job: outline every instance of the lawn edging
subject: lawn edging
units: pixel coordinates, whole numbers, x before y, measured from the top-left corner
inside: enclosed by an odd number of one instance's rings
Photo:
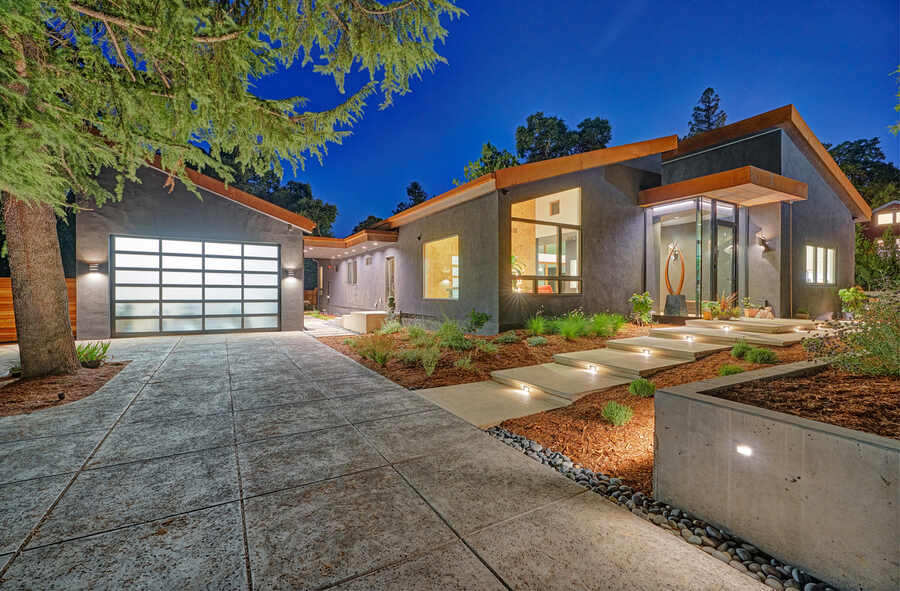
[[[800,362],[660,389],[656,394],[653,487],[657,499],[684,508],[714,524],[727,528],[759,547],[843,588],[900,588],[900,549],[897,545],[897,507],[900,466],[900,442],[893,439],[719,398],[709,394],[750,381],[809,375],[828,366],[820,362]]]

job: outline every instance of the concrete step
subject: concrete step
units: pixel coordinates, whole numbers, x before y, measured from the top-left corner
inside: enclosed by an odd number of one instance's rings
[[[417,390],[416,394],[420,395],[475,426],[485,428],[496,425],[508,419],[524,416],[568,405],[570,401],[554,396],[535,391],[526,394],[520,389],[489,380],[479,382]]]
[[[620,385],[629,383],[631,378],[604,372],[595,372],[587,371],[582,367],[573,367],[572,364],[564,365],[557,363],[546,363],[538,365],[508,369],[491,372],[491,378],[496,382],[522,390],[524,386],[531,392],[538,391],[567,401],[573,401],[588,393]]]
[[[724,330],[720,328],[705,328],[693,326],[686,326],[682,327],[652,328],[648,336],[684,340],[690,337],[694,342],[709,343],[733,344],[742,339],[751,345],[768,346],[788,346],[800,342],[808,333],[803,332],[799,333],[795,332],[776,334],[757,333],[735,330]]]
[[[605,348],[591,350],[558,354],[553,357],[557,363],[586,369],[595,368],[599,375],[609,375],[620,376],[629,380],[648,375],[660,370],[665,369],[689,362],[691,359],[675,358],[651,353],[648,355],[622,350]]]
[[[669,338],[646,336],[610,340],[606,342],[606,346],[611,349],[622,350],[640,353],[647,350],[656,355],[693,361],[700,357],[728,349],[728,345],[713,343],[706,343],[695,341],[679,340]]]
[[[816,326],[813,322],[806,320],[778,319],[765,319],[759,320],[747,318],[730,320],[712,320],[692,319],[685,321],[685,326],[704,328],[721,328],[727,326],[734,330],[757,333],[770,334],[780,334],[801,331],[813,330]]]

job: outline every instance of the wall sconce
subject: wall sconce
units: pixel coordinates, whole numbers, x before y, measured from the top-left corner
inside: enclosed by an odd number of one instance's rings
[[[88,265],[89,269],[89,273],[99,273],[100,271],[100,267],[99,263],[92,263]]]
[[[772,250],[768,242],[768,239],[762,231],[757,231],[756,236],[757,244],[763,247],[763,252],[767,252]]]
[[[285,269],[285,273],[284,274],[286,278],[293,279],[295,278],[295,270],[293,269]]]

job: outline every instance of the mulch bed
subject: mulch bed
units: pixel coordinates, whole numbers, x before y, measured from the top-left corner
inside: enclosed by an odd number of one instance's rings
[[[855,376],[834,368],[830,368],[819,373],[808,376],[780,378],[772,380],[752,382],[737,385],[727,390],[714,393],[716,397],[839,426],[900,440],[900,379],[893,377],[875,377]]]
[[[6,416],[29,413],[35,411],[62,405],[82,399],[94,393],[122,370],[129,362],[109,362],[96,369],[81,368],[74,374],[21,379],[7,378],[0,379],[0,416]],[[60,400],[60,393],[65,396]]]
[[[543,446],[567,455],[574,461],[593,471],[617,477],[633,488],[650,494],[652,490],[654,421],[653,398],[639,398],[628,393],[627,386],[619,386],[610,389],[586,395],[569,406],[505,421],[501,427],[534,440]],[[682,384],[717,376],[718,368],[725,364],[739,365],[747,370],[757,369],[769,366],[732,358],[730,352],[726,351],[707,356],[697,361],[658,372],[650,378],[658,388]],[[602,408],[610,400],[631,406],[634,413],[631,421],[620,427],[612,426],[601,415]],[[806,354],[800,344],[774,349],[781,364],[806,360]]]
[[[420,389],[482,381],[489,379],[492,371],[552,362],[554,354],[605,347],[607,338],[598,337],[582,337],[570,342],[557,335],[546,335],[547,343],[542,346],[531,347],[524,341],[529,335],[524,330],[516,331],[522,340],[517,343],[499,344],[501,350],[495,355],[487,355],[476,351],[446,351],[432,376],[426,376],[420,364],[409,365],[397,359],[392,359],[383,367],[360,356],[343,341],[348,337],[320,337],[319,340],[336,350],[408,389]],[[622,338],[647,335],[651,327],[639,327],[626,323],[613,338]],[[454,366],[455,360],[470,354],[473,359],[473,370],[464,370]],[[389,335],[394,339],[396,349],[411,348],[402,332]],[[469,336],[473,339],[493,340],[497,335],[483,337]]]

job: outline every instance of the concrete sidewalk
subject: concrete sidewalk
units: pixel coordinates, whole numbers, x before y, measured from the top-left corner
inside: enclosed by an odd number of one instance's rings
[[[662,530],[618,508],[418,396],[390,382],[300,332],[115,340],[111,349],[116,358],[133,360],[115,379],[87,399],[29,415],[0,418],[0,562],[5,589],[505,589],[763,589],[760,584]]]

